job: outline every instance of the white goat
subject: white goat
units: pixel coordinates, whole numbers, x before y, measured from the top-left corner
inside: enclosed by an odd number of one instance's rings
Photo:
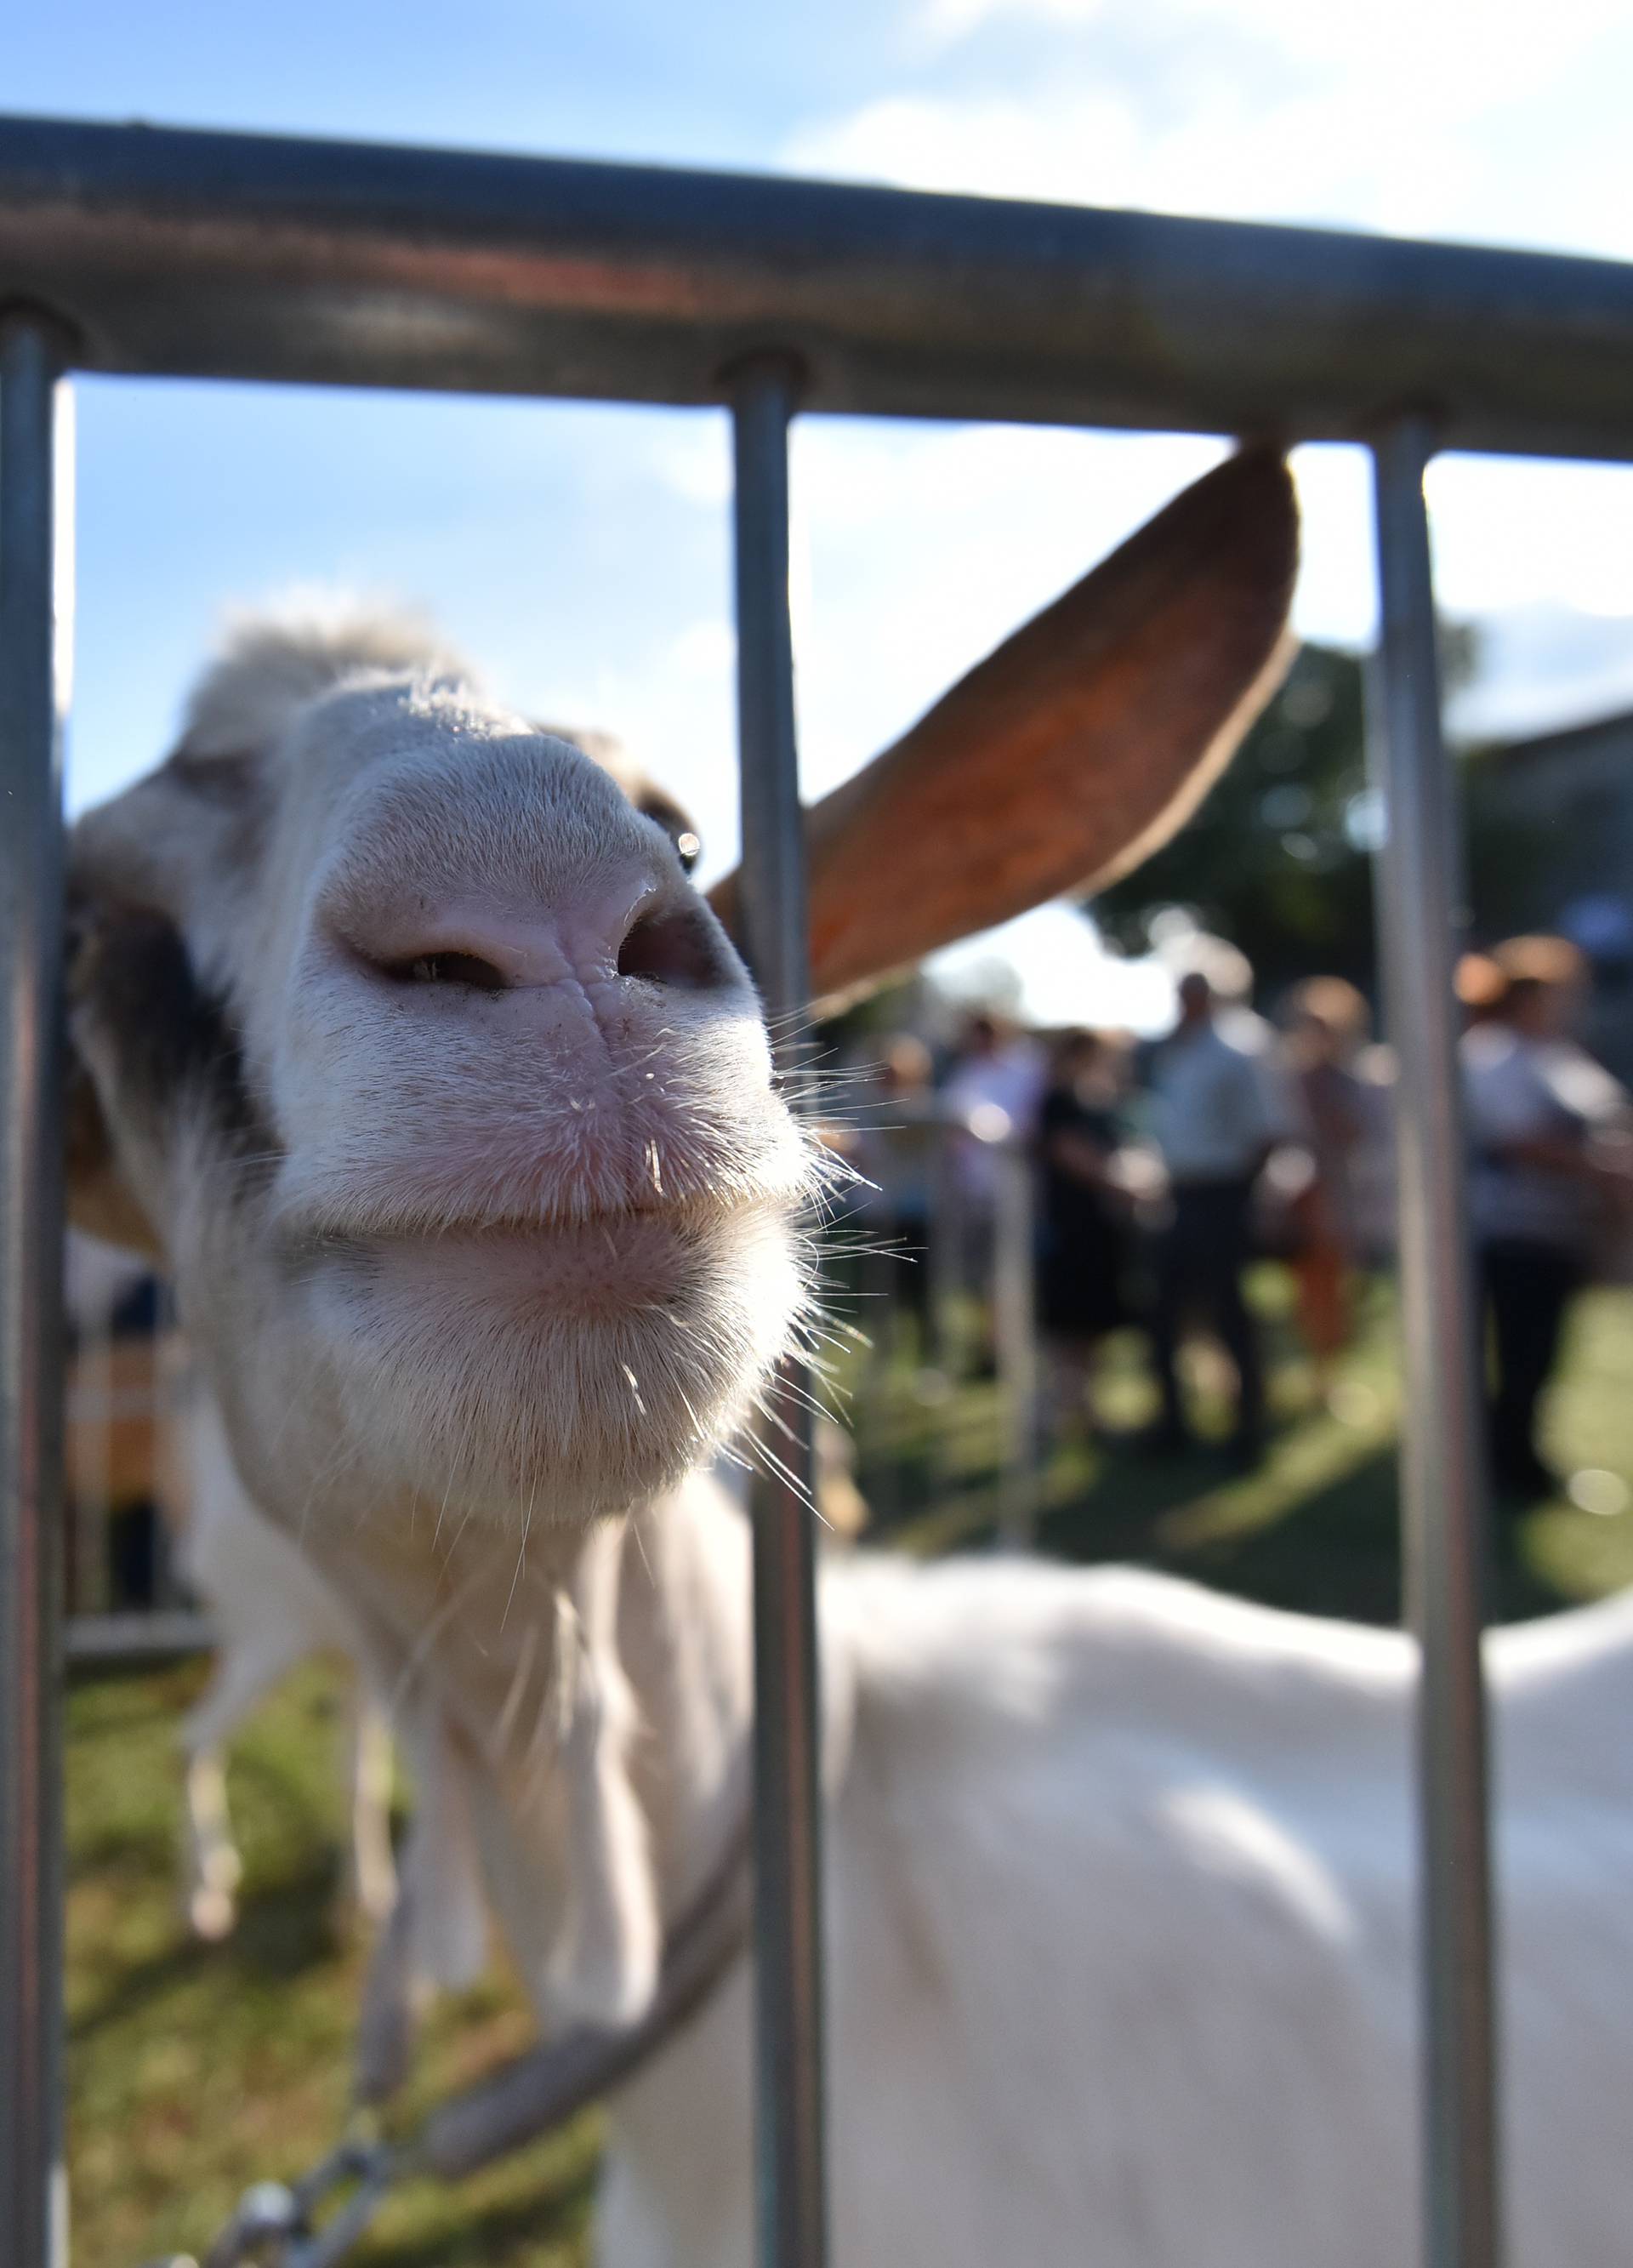
[[[754,1000],[723,927],[687,884],[658,799],[489,703],[423,646],[381,627],[248,634],[203,685],[171,762],[77,830],[73,1189],[84,1218],[164,1246],[246,1485],[344,1597],[377,1675],[408,1695],[450,1765],[430,1786],[466,1809],[489,1896],[546,2026],[636,2016],[741,1841],[750,1689],[746,1528],[703,1469],[795,1329],[805,1292],[793,1216],[815,1169],[777,1095]],[[1154,1579],[984,1565],[922,1571],[863,1563],[832,1573],[822,1597],[838,2268],[1103,2263],[1360,2268],[1413,2257],[1411,1906],[1404,1793],[1409,1660],[1401,1640],[1234,1607]],[[813,957],[825,990],[862,983],[950,937],[1128,863],[1202,790],[1274,670],[1295,549],[1290,490],[1273,459],[1249,453],[1212,475],[967,679],[869,771],[811,814]],[[1633,1671],[1629,1616],[1611,1608],[1497,1639],[1514,2257],[1532,2268],[1606,2268],[1623,2254],[1633,2197],[1617,2148],[1633,2074],[1628,1877],[1633,1804],[1620,1734]],[[717,2268],[750,2257],[748,1991],[742,1962],[614,2102],[599,2242],[608,2268]]]

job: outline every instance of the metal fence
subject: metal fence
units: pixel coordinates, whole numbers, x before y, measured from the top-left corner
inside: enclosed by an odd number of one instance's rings
[[[0,1223],[0,2220],[18,2268],[66,2258],[60,2103],[59,1500],[61,730],[69,616],[65,372],[77,370],[728,406],[734,420],[746,932],[770,1012],[803,1002],[805,953],[787,593],[787,436],[795,411],[1010,420],[1365,442],[1374,453],[1383,620],[1375,707],[1378,770],[1390,819],[1379,860],[1389,1032],[1400,1058],[1402,1292],[1411,1397],[1402,1458],[1412,1622],[1420,1641],[1427,2256],[1433,2268],[1491,2268],[1498,2257],[1483,1707],[1478,1649],[1482,1500],[1451,987],[1453,840],[1439,719],[1423,469],[1436,447],[1633,458],[1633,270],[1607,263],[1349,236],[695,173],[20,120],[0,122],[0,762],[4,771]],[[825,2255],[814,1632],[810,1528],[793,1487],[767,1483],[755,1512],[760,2253],[768,2268],[818,2268]]]

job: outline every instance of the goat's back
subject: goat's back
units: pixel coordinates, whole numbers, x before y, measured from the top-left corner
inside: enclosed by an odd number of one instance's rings
[[[1388,2268],[1417,2261],[1416,1930],[1409,1781],[1412,1653],[1403,1637],[1262,1610],[1151,1574],[969,1561],[929,1569],[863,1558],[830,1574],[824,1596],[825,1668],[849,1741],[828,1826],[836,2268],[974,2268],[1005,2257],[1046,2268]],[[1633,1703],[1633,1612],[1612,1605],[1491,1639],[1501,1808],[1505,2103],[1513,2255],[1532,2268],[1610,2268],[1633,2225],[1633,2183],[1619,2139],[1633,2093],[1633,1771],[1621,1733]],[[644,2219],[615,2166],[603,2251],[609,2268],[748,2260],[748,1993],[742,1976],[626,2105],[631,2138],[666,2194],[658,2220]]]
[[[1413,1655],[1403,1637],[1262,1610],[1155,1576],[967,1562],[930,1571],[864,1565],[833,1585],[828,1630],[843,1634],[854,1685],[853,1749],[834,1827],[841,2155],[868,2156],[931,2085],[945,2226],[974,2238],[967,2257],[1344,2266],[1412,2258],[1416,2218],[1416,1939],[1409,1783]],[[1616,2138],[1633,2094],[1633,1611],[1615,1604],[1493,1638],[1508,2117],[1517,2258],[1585,2267],[1616,2257],[1633,2219],[1633,2190]],[[893,2180],[901,2224],[857,2244],[857,2260],[901,2257],[911,2204]]]

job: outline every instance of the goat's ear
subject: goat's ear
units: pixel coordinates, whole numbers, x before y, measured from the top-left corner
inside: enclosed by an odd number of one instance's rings
[[[107,1242],[162,1260],[160,1243],[123,1176],[92,1074],[72,1035],[76,999],[85,984],[87,959],[98,949],[78,920],[70,914],[68,954],[69,1030],[64,1081],[64,1165],[67,1213],[71,1225]]]
[[[852,991],[949,943],[1059,895],[1107,884],[1155,850],[1201,800],[1284,672],[1291,651],[1285,627],[1298,559],[1298,512],[1291,476],[1278,453],[1260,447],[1241,452],[1193,485],[1081,581],[1004,642],[940,699],[895,745],[806,814],[813,993],[820,998]],[[710,901],[729,929],[736,927],[738,875],[717,886]]]
[[[159,1242],[120,1171],[95,1086],[77,1051],[70,1046],[67,1070],[65,1103],[65,1157],[67,1214],[72,1226],[105,1241],[162,1261]]]

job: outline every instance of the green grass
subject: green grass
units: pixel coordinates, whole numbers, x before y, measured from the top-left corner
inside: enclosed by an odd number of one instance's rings
[[[195,1666],[79,1679],[70,1696],[68,1788],[70,2143],[76,2268],[129,2268],[167,2249],[203,2245],[250,2180],[298,2171],[322,2154],[341,2128],[363,1953],[336,1926],[334,1911],[341,1812],[336,1683],[322,1668],[304,1671],[258,1716],[232,1751],[232,1794],[246,1867],[239,1929],[223,1947],[198,1947],[183,1930],[176,1894],[180,1780],[173,1728],[202,1675]],[[1274,1602],[1387,1620],[1398,1612],[1393,1437],[1398,1401],[1387,1296],[1375,1291],[1339,1381],[1338,1417],[1318,1404],[1289,1338],[1284,1279],[1267,1269],[1254,1288],[1273,1343],[1276,1433],[1264,1467],[1241,1478],[1209,1450],[1177,1462],[1149,1463],[1129,1448],[1064,1446],[1048,1462],[1038,1491],[1041,1544],[1063,1557],[1141,1560]],[[857,1386],[860,1478],[890,1539],[919,1552],[982,1543],[997,1517],[999,1406],[990,1384],[934,1391],[903,1361]],[[592,2121],[450,2194],[423,2186],[398,2200],[358,2257],[379,2268],[570,2268],[583,2262],[596,2146]],[[1633,1480],[1633,1293],[1599,1291],[1582,1301],[1547,1422],[1547,1447],[1560,1470],[1593,1467]],[[1504,1616],[1531,1613],[1633,1581],[1633,1510],[1592,1515],[1562,1501],[1512,1520],[1494,1604]],[[516,1993],[497,1983],[439,2012],[430,2026],[409,2112],[526,2043],[527,2021]],[[1151,1413],[1141,1349],[1132,1338],[1114,1345],[1103,1385],[1102,1415],[1129,1429]],[[1225,1405],[1205,1372],[1198,1382],[1205,1423],[1222,1429]]]
[[[1155,1460],[1141,1454],[1136,1436],[1157,1414],[1141,1336],[1130,1331],[1111,1341],[1097,1390],[1101,1441],[1069,1440],[1046,1458],[1036,1486],[1037,1538],[1047,1553],[1083,1561],[1121,1560],[1156,1565],[1271,1603],[1386,1623],[1399,1618],[1400,1592],[1395,1446],[1400,1394],[1391,1296],[1380,1284],[1366,1292],[1355,1344],[1339,1367],[1329,1403],[1321,1403],[1293,1337],[1285,1275],[1267,1266],[1251,1287],[1270,1350],[1272,1434],[1264,1463],[1247,1476],[1233,1473],[1221,1447],[1229,1413],[1221,1382],[1203,1354],[1192,1378],[1203,1447],[1187,1457]],[[1633,1292],[1595,1290],[1577,1304],[1560,1376],[1544,1410],[1544,1448],[1564,1476],[1590,1467],[1622,1483],[1622,1508],[1608,1515],[1579,1511],[1567,1499],[1503,1512],[1490,1605],[1497,1619],[1531,1616],[1633,1581]],[[945,1383],[899,1359],[872,1378],[859,1356],[850,1363],[861,1486],[891,1542],[925,1553],[981,1545],[994,1535],[1000,1507],[1000,1395],[994,1382]]]
[[[201,1948],[184,1930],[176,1894],[180,1785],[173,1729],[202,1674],[194,1667],[77,1681],[69,1708],[68,2013],[73,2255],[77,2268],[129,2268],[171,2248],[202,2250],[251,2180],[298,2173],[328,2147],[345,2119],[350,2040],[361,1977],[362,1948],[336,1923],[335,1891],[342,1809],[336,1678],[320,1666],[299,1673],[254,1719],[232,1752],[230,1785],[246,1868],[239,1925],[225,1945]],[[359,2257],[380,2268],[575,2268],[583,2260],[595,2153],[593,2120],[450,2193],[423,2184],[395,2202]],[[431,2023],[408,2112],[527,2043],[528,2019],[517,1994],[496,1984],[439,2012]]]

